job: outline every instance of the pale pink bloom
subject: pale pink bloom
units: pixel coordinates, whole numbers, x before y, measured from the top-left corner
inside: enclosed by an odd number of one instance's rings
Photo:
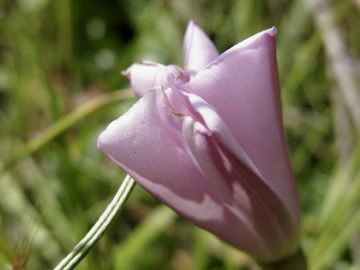
[[[299,208],[296,187],[288,156],[288,151],[283,129],[276,59],[275,28],[268,29],[241,42],[220,55],[206,34],[194,23],[190,21],[184,39],[184,69],[173,65],[167,66],[151,62],[133,64],[125,73],[130,80],[133,90],[140,98],[129,111],[111,123],[99,137],[98,145],[108,156],[128,173],[142,186],[157,198],[197,225],[213,233],[223,240],[263,261],[277,260],[296,251],[298,244],[299,222]]]

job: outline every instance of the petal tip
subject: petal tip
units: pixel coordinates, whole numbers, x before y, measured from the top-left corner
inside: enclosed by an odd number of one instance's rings
[[[187,36],[191,36],[193,33],[194,29],[199,28],[199,27],[195,21],[191,19],[188,23],[185,33],[185,37]]]
[[[276,43],[276,37],[278,32],[276,27],[274,26],[272,27],[267,29],[261,32],[259,36],[259,40],[265,40],[266,42],[275,43]]]
[[[122,76],[123,76],[130,80],[131,78],[130,77],[130,73],[129,69],[125,69],[127,70],[123,70],[120,72]]]
[[[185,70],[192,72],[195,72],[200,70],[213,60],[219,55],[218,51],[209,37],[205,32],[194,20],[190,20],[187,27],[184,37],[183,47],[184,65]]]
[[[187,29],[191,28],[198,25],[197,24],[192,18],[188,23],[187,28]]]
[[[263,33],[263,37],[266,37],[272,40],[275,40],[278,32],[276,27],[274,26],[270,27],[272,28],[267,29],[262,32]]]
[[[274,26],[273,26],[268,30],[268,34],[274,37],[277,35],[277,31],[278,32],[276,27]]]

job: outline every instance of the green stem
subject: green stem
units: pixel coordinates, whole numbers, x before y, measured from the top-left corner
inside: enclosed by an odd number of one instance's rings
[[[68,270],[73,269],[77,266],[90,250],[94,245],[102,236],[107,229],[109,225],[124,204],[126,200],[130,194],[132,190],[135,185],[135,182],[131,176],[127,175],[124,180],[114,197],[105,210],[94,225],[81,241],[76,245],[73,249],[53,270]]]
[[[300,248],[297,252],[289,256],[278,261],[273,262],[271,263],[263,264],[262,267],[263,270],[307,270],[308,268],[307,264],[307,260],[302,250]]]

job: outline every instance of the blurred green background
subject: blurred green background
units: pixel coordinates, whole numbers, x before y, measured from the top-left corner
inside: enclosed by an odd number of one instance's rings
[[[121,183],[124,174],[96,149],[96,139],[101,130],[113,119],[128,109],[136,99],[128,97],[126,89],[129,83],[119,73],[137,60],[149,59],[164,63],[177,63],[181,66],[182,38],[189,18],[197,21],[212,38],[221,52],[256,32],[274,25],[278,28],[278,61],[282,86],[283,112],[293,167],[299,183],[303,213],[303,247],[309,258],[311,270],[332,269],[360,269],[360,150],[357,143],[360,130],[360,0],[354,0],[229,0],[221,1],[199,0],[110,0],[104,1],[86,0],[0,0],[0,148],[1,152],[0,199],[0,269],[21,269],[22,260],[30,256],[26,269],[51,269],[89,229],[103,210]],[[195,227],[160,204],[137,186],[122,212],[111,225],[110,229],[77,269],[149,269],[158,270],[173,269],[211,270],[259,269],[249,258]]]

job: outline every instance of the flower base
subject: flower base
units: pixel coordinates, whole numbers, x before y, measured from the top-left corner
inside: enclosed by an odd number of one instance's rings
[[[302,250],[300,248],[297,252],[281,260],[266,264],[261,265],[263,270],[306,270],[308,269],[307,265],[307,261],[305,256]]]

